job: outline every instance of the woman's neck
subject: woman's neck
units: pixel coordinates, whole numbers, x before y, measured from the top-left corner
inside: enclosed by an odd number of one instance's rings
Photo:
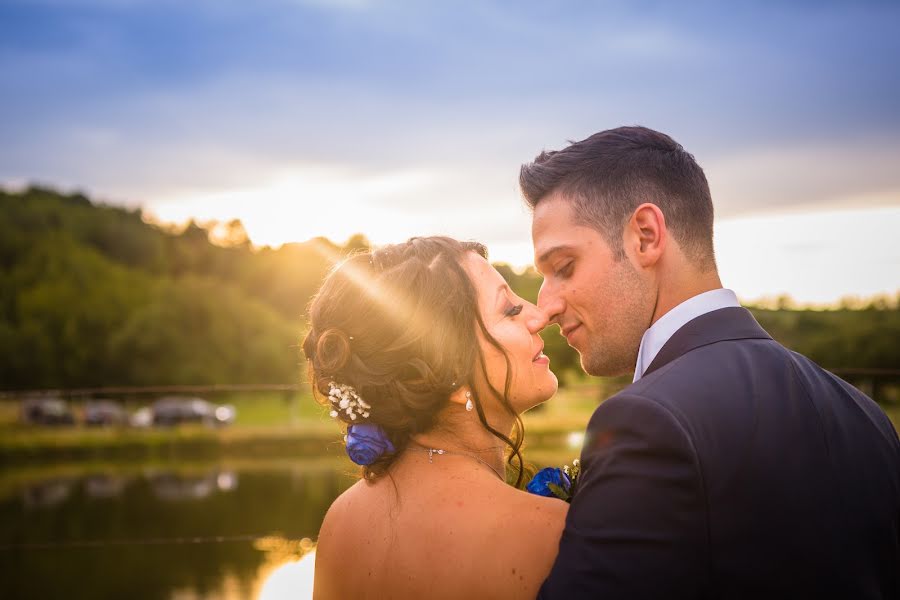
[[[411,437],[410,451],[425,452],[442,450],[449,456],[468,456],[474,462],[482,462],[501,475],[505,470],[504,450],[506,446],[505,442],[487,430],[473,413],[467,413],[465,418],[452,419],[455,422],[442,424],[425,433]],[[508,434],[512,428],[512,420],[503,424],[492,422],[492,427],[504,434]],[[433,461],[436,460],[432,452],[428,457]]]
[[[485,473],[490,473],[502,482],[506,481],[505,471],[501,455],[499,462],[493,449],[484,449],[490,452],[451,450],[422,446],[416,442],[411,441],[406,453],[412,456],[414,462],[425,468],[434,469],[434,464],[438,462],[438,468],[444,471],[452,470],[456,473],[476,469]]]

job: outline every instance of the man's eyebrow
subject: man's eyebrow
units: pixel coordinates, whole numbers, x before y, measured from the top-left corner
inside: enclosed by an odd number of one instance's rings
[[[553,254],[559,251],[570,249],[571,247],[570,245],[562,244],[550,248],[544,252],[538,257],[536,261],[536,265],[546,262]]]

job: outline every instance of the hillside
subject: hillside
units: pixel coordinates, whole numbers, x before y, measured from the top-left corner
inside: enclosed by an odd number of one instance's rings
[[[0,192],[0,389],[28,389],[131,385],[294,382],[301,376],[299,343],[304,325],[306,305],[334,259],[368,244],[363,236],[354,236],[344,247],[320,238],[275,249],[250,247],[238,222],[229,223],[225,244],[210,242],[210,231],[192,223],[180,233],[146,223],[139,211],[98,204],[79,194],[64,195],[49,189],[31,188],[20,193]],[[758,320],[778,340],[829,368],[900,369],[900,313],[896,303],[880,302],[858,310],[813,311],[752,309]],[[554,328],[545,332],[546,348],[557,370],[577,369],[577,357]],[[532,269],[519,274],[505,265],[496,266],[523,298],[535,300],[541,279]]]

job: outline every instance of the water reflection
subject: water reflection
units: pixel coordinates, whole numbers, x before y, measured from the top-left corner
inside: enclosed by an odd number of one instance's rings
[[[238,477],[236,472],[228,471],[224,471],[217,474],[216,479],[216,484],[218,489],[223,492],[228,492],[232,491],[237,487],[238,481]]]
[[[42,480],[23,486],[21,492],[24,506],[27,510],[51,508],[65,502],[80,485],[86,499],[107,500],[121,497],[129,484],[142,477],[149,486],[156,498],[168,502],[192,501],[203,500],[215,493],[226,493],[235,492],[240,481],[236,471],[213,469],[205,472],[195,473],[181,473],[176,471],[148,470],[141,476],[94,473],[78,478],[53,478]]]
[[[149,481],[156,496],[161,500],[168,501],[202,500],[217,492],[232,492],[237,488],[238,480],[237,474],[231,471],[211,472],[195,475],[185,475],[173,472],[149,473],[145,475]]]
[[[285,563],[276,568],[264,581],[257,596],[257,600],[281,600],[288,599],[307,600],[312,599],[315,562],[315,551],[313,550],[299,560]]]
[[[131,478],[104,474],[93,474],[86,477],[84,481],[84,489],[85,493],[89,498],[98,499],[106,499],[115,498],[121,496],[126,486]]]
[[[52,479],[29,486],[22,490],[23,505],[27,510],[50,508],[64,503],[71,495],[74,485],[73,480],[63,479]]]
[[[131,600],[212,599],[236,600],[310,597],[315,557],[313,543],[330,503],[355,480],[350,462],[312,460],[285,463],[249,462],[236,466],[223,464],[120,467],[62,476],[59,467],[45,478],[9,469],[0,474],[0,599],[63,598],[127,598]],[[572,459],[569,449],[560,454],[546,455],[542,464],[561,464]]]
[[[141,599],[206,598],[251,599],[265,592],[264,599],[277,598],[285,586],[291,586],[291,598],[302,598],[301,587],[311,588],[312,563],[312,546],[325,513],[332,500],[353,482],[348,466],[296,463],[273,465],[263,463],[235,468],[217,465],[190,469],[134,468],[126,472],[113,470],[81,476],[54,477],[24,485],[10,483],[25,478],[5,471],[0,480],[0,598],[118,598]]]

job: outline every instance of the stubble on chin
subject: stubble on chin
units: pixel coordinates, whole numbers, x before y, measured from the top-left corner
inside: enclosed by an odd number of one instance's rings
[[[600,343],[592,345],[581,354],[581,367],[589,375],[597,377],[615,377],[629,374],[633,372],[637,357],[637,347],[633,353],[622,348],[612,352],[610,346],[605,347]]]
[[[641,280],[630,266],[622,265],[623,271],[614,294],[607,296],[628,299],[627,303],[618,307],[615,316],[610,315],[605,325],[606,337],[602,339],[596,336],[590,336],[584,352],[580,352],[582,369],[588,374],[594,376],[614,377],[633,374],[641,341],[652,315],[653,294],[651,289],[643,285]]]

